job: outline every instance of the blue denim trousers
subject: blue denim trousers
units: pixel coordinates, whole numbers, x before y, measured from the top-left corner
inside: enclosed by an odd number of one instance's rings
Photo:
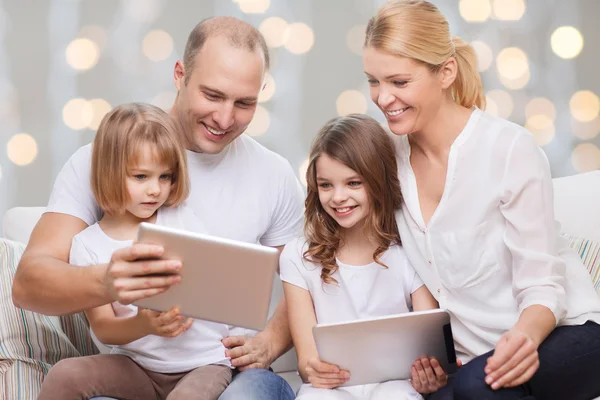
[[[590,400],[600,396],[600,325],[589,321],[583,325],[575,326],[562,326],[555,329],[540,346],[538,350],[540,366],[530,381],[518,387],[497,390],[493,390],[483,381],[486,375],[484,371],[487,359],[493,355],[493,351],[477,357],[462,367],[450,378],[447,386],[428,396],[426,400]]]

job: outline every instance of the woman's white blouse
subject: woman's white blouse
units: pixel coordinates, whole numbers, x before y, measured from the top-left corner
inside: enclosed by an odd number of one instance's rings
[[[520,126],[474,109],[468,123],[452,145],[449,155],[446,181],[442,198],[427,226],[422,218],[415,177],[410,164],[410,147],[407,136],[395,136],[400,181],[405,203],[397,215],[397,222],[406,254],[423,281],[440,303],[440,307],[450,311],[456,349],[464,361],[492,350],[502,334],[515,324],[522,310],[536,304],[545,306],[553,312],[559,325],[576,325],[592,320],[600,323],[600,300],[594,290],[588,274],[579,257],[558,234],[553,211],[553,190],[548,161],[530,133]]]

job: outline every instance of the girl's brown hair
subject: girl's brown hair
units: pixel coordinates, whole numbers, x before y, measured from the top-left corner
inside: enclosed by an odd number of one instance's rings
[[[397,167],[393,143],[391,139],[379,123],[372,118],[365,115],[352,114],[330,120],[320,131],[312,144],[306,176],[307,186],[307,197],[305,203],[305,235],[309,246],[303,255],[306,261],[322,264],[321,279],[326,283],[337,283],[332,274],[337,270],[336,253],[341,245],[341,235],[339,225],[323,208],[319,199],[316,171],[316,163],[320,156],[324,154],[344,164],[361,176],[371,204],[370,213],[365,222],[365,232],[377,246],[373,256],[376,262],[383,265],[378,259],[392,244],[401,243],[394,213],[401,205],[402,200],[397,172]]]
[[[178,206],[189,196],[189,180],[187,170],[187,157],[175,124],[170,115],[163,110],[153,105],[138,103],[130,103],[114,107],[102,120],[93,143],[91,173],[91,187],[99,207],[106,213],[117,215],[124,211],[129,199],[126,183],[129,168],[134,167],[145,144],[150,144],[153,148],[153,157],[157,157],[157,161],[165,164],[172,170],[172,184],[170,194],[164,206]]]
[[[390,0],[381,7],[367,25],[365,41],[364,45],[390,54],[409,58],[422,62],[435,72],[451,57],[455,57],[457,64],[457,75],[451,89],[453,98],[455,102],[470,109],[474,105],[481,109],[485,109],[485,99],[481,77],[478,71],[476,54],[472,46],[458,37],[450,35],[449,24],[444,16],[434,4],[424,0]]]

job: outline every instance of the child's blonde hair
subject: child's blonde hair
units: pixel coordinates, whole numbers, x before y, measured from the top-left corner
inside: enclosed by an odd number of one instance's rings
[[[124,212],[125,208],[130,200],[126,184],[128,169],[134,167],[144,146],[149,143],[153,148],[154,161],[166,164],[172,170],[172,181],[171,192],[164,205],[169,206],[178,206],[189,196],[189,183],[186,154],[175,123],[171,116],[161,109],[149,104],[129,103],[115,107],[102,120],[93,143],[91,173],[91,187],[98,205],[104,212],[117,215]]]

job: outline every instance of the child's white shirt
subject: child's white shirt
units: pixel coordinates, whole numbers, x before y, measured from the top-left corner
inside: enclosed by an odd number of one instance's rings
[[[298,238],[287,244],[280,257],[280,275],[282,280],[306,290],[311,294],[318,323],[333,323],[409,312],[412,307],[411,295],[424,284],[408,261],[403,249],[400,245],[392,245],[379,259],[387,268],[374,262],[363,266],[354,266],[345,264],[337,260],[338,268],[332,275],[338,284],[323,284],[321,277],[322,266],[305,260],[302,255],[309,248],[305,238]]]
[[[109,346],[110,353],[126,355],[143,367],[149,370],[162,373],[175,373],[188,371],[205,365],[216,364],[231,366],[230,360],[225,357],[225,348],[220,340],[230,335],[228,325],[205,321],[195,320],[189,330],[174,338],[168,338],[152,335],[147,336],[126,345],[114,346]],[[114,251],[131,245],[133,241],[123,241],[115,240],[106,235],[96,222],[73,238],[70,256],[70,264],[82,267],[108,263]],[[191,209],[184,206],[173,208],[162,207],[158,212],[156,224],[199,233],[205,232],[202,224]],[[124,305],[117,302],[111,304],[117,317],[130,317],[137,315],[137,307],[133,305]],[[100,349],[108,349],[100,342],[93,334],[94,341]]]

